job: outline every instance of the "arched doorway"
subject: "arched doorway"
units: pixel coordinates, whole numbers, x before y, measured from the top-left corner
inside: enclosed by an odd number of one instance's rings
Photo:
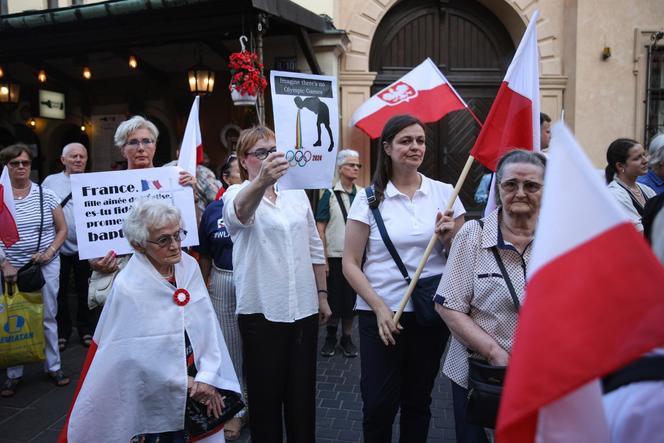
[[[404,0],[393,7],[380,22],[372,41],[369,64],[371,71],[378,72],[371,91],[372,95],[396,80],[430,56],[481,121],[486,117],[515,49],[508,32],[493,13],[478,3],[464,0]],[[467,112],[460,111],[451,114],[440,121],[429,125],[427,154],[420,170],[428,176],[448,183],[455,184],[479,131],[479,127]],[[473,194],[482,173],[481,166],[475,165],[460,194],[467,209],[474,207]],[[371,150],[373,159],[377,148],[375,141]]]

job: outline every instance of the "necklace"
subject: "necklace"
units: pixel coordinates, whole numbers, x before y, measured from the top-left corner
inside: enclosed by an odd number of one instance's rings
[[[13,195],[15,199],[20,200],[21,200],[26,197],[28,193],[24,195],[19,195],[22,193],[27,190],[31,189],[32,183],[29,183],[26,187],[22,188],[17,188],[13,186],[12,187]]]

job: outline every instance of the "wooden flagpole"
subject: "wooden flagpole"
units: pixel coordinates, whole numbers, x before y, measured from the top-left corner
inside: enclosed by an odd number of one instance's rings
[[[435,232],[430,240],[422,258],[410,283],[405,294],[402,299],[400,305],[393,318],[394,322],[397,324],[410,298],[419,279],[421,273],[428,260],[429,257],[438,239],[438,236]],[[451,209],[469,172],[474,160],[473,156],[469,155],[465,165],[458,179],[445,211]]]

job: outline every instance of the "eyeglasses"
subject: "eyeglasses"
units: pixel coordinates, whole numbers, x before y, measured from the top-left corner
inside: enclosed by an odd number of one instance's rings
[[[358,163],[346,163],[342,166],[348,166],[352,168],[356,168],[360,169],[362,168],[362,164]]]
[[[271,153],[273,153],[277,151],[276,146],[268,149],[265,149],[261,148],[256,150],[252,152],[247,152],[246,155],[248,156],[250,155],[255,157],[260,160],[264,160]]]
[[[24,167],[30,167],[32,162],[31,160],[13,160],[8,162],[8,165],[13,168]]]
[[[146,241],[150,243],[155,244],[160,248],[164,248],[170,245],[172,241],[177,243],[181,243],[186,237],[187,231],[181,228],[178,232],[172,235],[164,235],[160,237],[155,241],[149,240]]]
[[[520,182],[516,180],[508,180],[500,183],[500,187],[506,192],[511,193],[515,192],[522,187],[525,192],[530,194],[535,193],[541,190],[543,186],[543,184],[536,182],[530,181]]]
[[[155,139],[144,138],[142,139],[134,139],[128,140],[125,144],[126,146],[130,146],[134,148],[138,147],[139,145],[146,146],[151,146],[155,143]]]

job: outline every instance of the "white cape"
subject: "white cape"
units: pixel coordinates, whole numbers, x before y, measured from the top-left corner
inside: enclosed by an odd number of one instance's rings
[[[175,265],[175,275],[178,288],[184,288],[190,293],[190,301],[184,306],[179,306],[173,301],[174,287],[164,280],[143,254],[135,253],[128,264],[117,276],[94,335],[94,341],[88,354],[71,412],[59,441],[80,442],[108,442],[129,443],[132,437],[139,434],[182,430],[184,426],[184,413],[187,394],[187,375],[184,334],[185,329],[192,344],[197,372],[196,380],[221,388],[237,392],[241,391],[225,342],[197,263],[192,257],[183,252],[181,262]]]

